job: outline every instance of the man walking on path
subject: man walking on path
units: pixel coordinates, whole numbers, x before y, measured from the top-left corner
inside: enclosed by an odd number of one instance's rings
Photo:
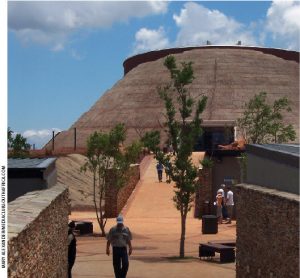
[[[167,183],[171,181],[170,178],[170,167],[171,165],[169,161],[167,161],[165,165],[166,183],[167,181]]]
[[[158,175],[159,182],[162,182],[162,175],[164,167],[162,163],[160,162],[158,162],[156,166],[157,171]]]
[[[109,257],[110,253],[110,243],[113,248],[113,264],[115,276],[117,278],[126,278],[127,273],[129,266],[128,254],[131,255],[132,251],[132,247],[131,243],[132,237],[131,233],[128,227],[125,227],[123,223],[123,218],[120,214],[116,219],[117,225],[111,228],[107,237],[107,242],[106,253]],[[129,247],[129,251],[127,254],[127,244]]]

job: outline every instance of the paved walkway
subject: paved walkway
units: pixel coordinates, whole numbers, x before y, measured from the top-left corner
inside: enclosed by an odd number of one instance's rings
[[[229,225],[225,224],[219,225],[219,233],[216,235],[201,235],[201,221],[193,218],[193,211],[190,212],[187,221],[187,226],[185,248],[185,253],[188,259],[179,260],[175,257],[179,255],[180,221],[180,215],[174,206],[172,199],[173,193],[172,184],[163,183],[159,183],[157,179],[154,159],[149,158],[143,162],[144,168],[144,173],[138,185],[123,212],[125,223],[131,230],[133,234],[133,253],[130,259],[130,265],[127,278],[170,278],[217,277],[227,278],[235,277],[235,263],[219,264],[217,259],[213,261],[200,261],[198,257],[198,246],[199,242],[206,242],[211,239],[235,239],[235,223]],[[98,237],[78,237],[78,252],[76,261],[73,271],[73,277],[114,277],[111,259],[105,253],[106,240]],[[71,216],[72,219],[81,220],[89,219],[94,221],[94,229],[97,233],[99,229],[95,219],[95,213],[91,212],[74,212]],[[106,230],[108,231],[115,223],[115,219],[109,219]]]

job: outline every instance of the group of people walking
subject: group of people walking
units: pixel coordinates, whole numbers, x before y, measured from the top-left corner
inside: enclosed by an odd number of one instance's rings
[[[165,169],[166,178],[166,182],[169,182],[170,180],[170,172],[169,174],[170,167],[170,163],[168,162],[164,165],[160,162],[158,162],[156,166],[158,177],[159,182],[162,182],[163,176],[163,170]]]
[[[217,192],[216,198],[216,202],[215,203],[217,207],[217,211],[218,223],[222,225],[224,219],[226,224],[230,224],[231,222],[233,210],[234,202],[233,197],[233,193],[230,186],[225,187],[227,186],[223,183],[220,188]]]

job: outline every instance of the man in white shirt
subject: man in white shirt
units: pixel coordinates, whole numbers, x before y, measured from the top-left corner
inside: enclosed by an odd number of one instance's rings
[[[234,204],[233,197],[233,192],[232,192],[230,187],[228,185],[227,189],[226,200],[226,204],[228,216],[227,220],[229,221],[225,223],[227,224],[230,224],[231,222],[233,208]]]

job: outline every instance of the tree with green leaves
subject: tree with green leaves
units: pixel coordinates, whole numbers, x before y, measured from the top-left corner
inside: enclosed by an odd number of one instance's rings
[[[191,158],[194,146],[199,137],[202,133],[200,116],[206,107],[207,99],[204,95],[197,101],[192,97],[188,89],[188,85],[194,80],[192,62],[182,62],[178,68],[174,56],[169,56],[164,60],[164,65],[169,71],[171,79],[170,83],[165,86],[158,88],[158,92],[165,105],[167,122],[166,123],[168,137],[174,151],[173,155],[157,152],[156,159],[160,161],[165,165],[168,164],[168,169],[170,177],[175,183],[175,188],[173,200],[177,209],[180,211],[181,219],[181,232],[179,254],[180,258],[184,258],[185,254],[185,245],[186,221],[187,215],[191,208],[194,199],[194,195],[198,185],[197,181],[198,175],[198,170],[193,164]]]
[[[146,132],[144,136],[141,137],[141,142],[145,148],[146,147],[149,151],[150,150],[155,153],[156,155],[158,151],[159,153],[160,136],[160,132],[158,131],[149,131],[151,132]]]
[[[11,148],[11,145],[13,141],[13,132],[10,127],[8,127],[7,134],[7,145],[8,149]]]
[[[24,158],[29,157],[30,144],[28,142],[27,144],[27,139],[20,134],[18,132],[15,136],[15,137],[12,136],[13,132],[9,127],[8,130],[8,147],[12,149],[9,153],[9,157],[14,158]]]
[[[117,124],[109,133],[95,132],[87,139],[87,161],[82,168],[83,171],[90,170],[93,174],[93,196],[94,206],[98,223],[101,231],[102,236],[106,236],[105,227],[107,220],[105,216],[104,206],[105,191],[110,186],[114,186],[117,188],[121,188],[126,182],[130,176],[130,164],[136,162],[137,159],[141,151],[141,144],[138,142],[134,142],[129,146],[123,150],[122,145],[126,138],[126,132],[124,124]],[[111,181],[113,176],[113,184]]]
[[[282,113],[284,111],[291,112],[291,109],[289,105],[289,100],[285,97],[280,98],[274,101],[271,105],[267,103],[267,92],[261,92],[257,95],[256,95],[245,104],[245,109],[242,117],[238,119],[238,127],[242,132],[245,139],[247,143],[257,144],[270,143],[284,143],[290,141],[294,141],[296,138],[296,132],[291,124],[285,124]]]

